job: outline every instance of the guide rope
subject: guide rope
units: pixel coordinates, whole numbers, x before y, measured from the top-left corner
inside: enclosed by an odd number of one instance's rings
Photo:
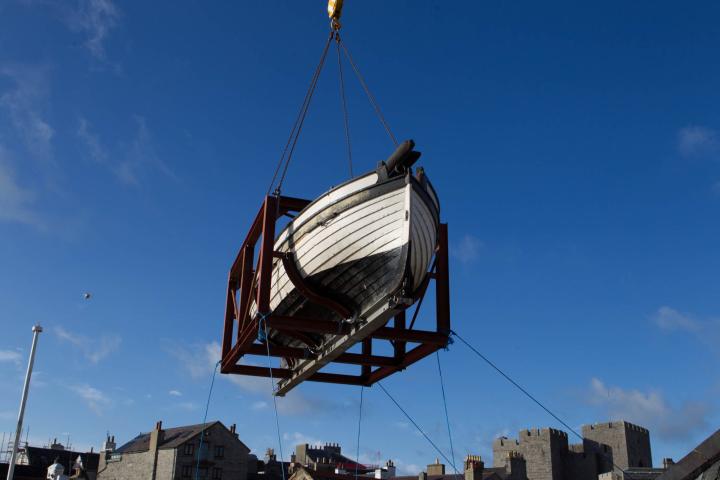
[[[448,434],[451,453],[451,457],[453,461],[451,464],[457,475],[458,471],[454,462],[456,458],[454,453],[454,449],[452,436],[449,417],[446,396],[444,386],[443,376],[440,361],[439,352],[436,351],[436,357],[441,389],[446,422]]]
[[[379,380],[377,384],[388,397],[398,408],[405,416],[431,445],[438,453],[442,458],[446,460],[449,464],[454,466],[454,464],[445,454],[430,438],[420,427],[415,421],[407,412],[392,396],[385,388]]]
[[[337,51],[337,55],[339,76],[340,92],[342,108],[343,112],[344,126],[346,139],[348,159],[350,177],[353,177],[352,155],[349,125],[349,118],[346,100],[341,52],[341,46],[340,48],[341,41],[339,31],[335,31],[335,36]]]
[[[282,475],[282,480],[285,480],[285,475],[284,458],[278,412],[277,401],[275,394],[275,386],[272,369],[267,323],[266,318],[270,315],[259,313],[260,317],[259,323],[262,323],[265,338],[265,342],[267,350],[267,356],[268,368],[270,376],[271,394],[273,401],[274,410],[276,427],[280,457],[280,464]]]
[[[582,441],[586,440],[585,438],[542,403],[534,396],[502,370],[498,366],[485,356],[469,343],[454,330],[450,330],[451,335],[457,338],[473,352],[513,385],[536,404]],[[605,455],[611,462],[615,469],[624,472],[624,469],[615,464],[610,455],[600,452]]]
[[[334,36],[334,32],[331,31],[327,41],[323,49],[321,57],[313,75],[310,85],[306,94],[304,100],[285,146],[277,165],[266,195],[269,195],[272,190],[281,168],[284,165],[279,181],[275,189],[275,195],[279,195],[281,191],[282,185],[286,176],[289,164],[293,154],[306,117],[315,90],[326,58],[329,47]]]
[[[197,461],[196,464],[195,480],[198,480],[199,476],[199,468],[204,437],[205,437],[205,425],[207,421],[208,412],[215,380],[218,368],[220,365],[221,361],[218,361],[215,365],[213,372],[209,391],[204,415],[203,420],[203,425],[201,433],[200,438]]]
[[[344,42],[340,44],[351,66],[376,113],[386,132],[396,147],[399,143],[391,130],[377,102],[366,83]]]
[[[358,472],[360,451],[361,426],[362,416],[363,396],[364,386],[361,386],[360,392],[359,415],[358,420],[357,439],[356,456],[355,475],[355,479],[357,480],[358,476]]]

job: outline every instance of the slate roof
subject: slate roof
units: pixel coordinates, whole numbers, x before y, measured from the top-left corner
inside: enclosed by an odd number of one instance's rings
[[[663,474],[656,480],[692,480],[696,479],[701,480],[709,478],[713,479],[717,478],[718,470],[720,470],[720,430],[717,430],[678,462],[673,465]]]
[[[499,467],[486,467],[483,471],[483,480],[491,479],[494,475],[497,478],[506,478],[507,474],[505,468]],[[460,474],[430,475],[426,476],[428,480],[464,480],[465,478],[464,474],[460,473]],[[413,476],[400,476],[392,477],[391,480],[418,480],[419,476],[415,475]]]
[[[353,460],[341,454],[334,451],[321,448],[308,448],[306,454],[309,459],[316,463],[320,460],[325,459],[326,463],[337,466],[339,465],[346,470],[354,470],[356,465],[357,465],[359,471],[363,472],[363,473],[374,469],[374,467],[369,467],[362,464],[358,464]]]
[[[175,449],[187,441],[198,435],[203,431],[210,428],[216,424],[220,424],[223,428],[227,428],[221,422],[216,421],[207,423],[163,429],[163,438],[158,447],[160,449]],[[121,454],[145,452],[149,450],[150,436],[150,432],[142,433],[116,450],[116,452]]]

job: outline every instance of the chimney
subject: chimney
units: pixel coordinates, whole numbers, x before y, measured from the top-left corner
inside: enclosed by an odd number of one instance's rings
[[[514,451],[509,451],[506,458],[505,469],[509,479],[523,479],[527,477],[527,467],[525,459],[521,453]]]
[[[468,455],[465,460],[464,465],[464,480],[482,480],[483,476],[484,467],[484,463],[479,455]]]
[[[236,424],[232,424],[230,427],[230,433],[235,434],[236,432]]]
[[[158,451],[160,445],[163,439],[164,433],[162,429],[162,421],[157,421],[154,430],[150,432],[149,447],[149,451],[153,456],[153,463],[151,475],[151,480],[155,480],[156,478]]]
[[[427,475],[431,476],[435,475],[442,476],[440,475],[445,475],[445,465],[440,463],[438,458],[436,458],[436,460],[434,464],[429,464],[427,467]]]
[[[663,458],[662,462],[663,466],[663,469],[667,470],[669,468],[675,463],[673,459],[668,457],[669,458]]]
[[[420,472],[418,476],[418,480],[426,480],[428,479],[428,475],[426,472],[422,471],[423,472]]]

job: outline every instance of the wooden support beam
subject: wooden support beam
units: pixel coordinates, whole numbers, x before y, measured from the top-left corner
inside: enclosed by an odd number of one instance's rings
[[[394,328],[382,327],[371,334],[372,338],[388,340],[399,340],[417,343],[426,343],[436,345],[443,347],[447,345],[448,339],[448,335],[447,334],[430,331],[412,330],[405,330],[399,331]]]
[[[350,325],[348,324],[324,320],[318,320],[298,317],[278,316],[273,315],[267,319],[269,328],[275,328],[280,330],[293,331],[299,331],[317,333],[346,334],[350,332]]]
[[[372,338],[365,338],[362,343],[362,355],[372,355]],[[370,365],[363,365],[361,371],[363,377],[367,378],[370,374],[372,370]]]
[[[401,332],[406,330],[406,318],[405,309],[394,316],[394,328],[397,332]],[[401,360],[405,354],[406,350],[406,342],[397,339],[394,343],[394,356],[397,361]]]
[[[448,225],[440,223],[438,233],[438,249],[436,255],[436,283],[435,287],[436,293],[436,313],[437,331],[447,334],[450,334],[450,304],[449,281],[448,241]]]
[[[408,352],[397,366],[383,367],[379,368],[372,372],[368,378],[368,384],[372,384],[387,377],[398,371],[405,369],[410,365],[431,354],[438,350],[441,347],[437,345],[425,344],[421,344]]]

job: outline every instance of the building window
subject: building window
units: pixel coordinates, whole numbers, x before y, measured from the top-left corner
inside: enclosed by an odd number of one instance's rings
[[[185,465],[183,466],[182,467],[181,476],[183,479],[187,478],[191,478],[192,474],[192,466],[190,465]]]
[[[216,446],[215,447],[214,454],[215,458],[223,458],[224,456],[224,446],[220,445]]]
[[[194,453],[194,444],[190,443],[188,443],[184,445],[184,452],[183,450],[184,455],[193,455]]]
[[[221,468],[215,467],[212,471],[212,480],[221,480],[222,478],[222,470]]]
[[[206,479],[207,478],[208,470],[206,467],[202,467],[198,469],[198,478],[202,479]]]

